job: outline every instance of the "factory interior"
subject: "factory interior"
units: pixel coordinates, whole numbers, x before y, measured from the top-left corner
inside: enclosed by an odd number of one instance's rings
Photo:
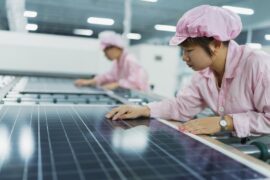
[[[55,0],[0,0],[0,180],[97,180],[184,179],[212,180],[270,179],[270,0],[217,0]]]

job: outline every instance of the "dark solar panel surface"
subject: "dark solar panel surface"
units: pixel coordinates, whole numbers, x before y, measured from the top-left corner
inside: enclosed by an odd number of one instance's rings
[[[20,90],[20,92],[31,93],[45,92],[52,93],[93,93],[91,94],[103,92],[103,90],[95,88],[96,87],[78,87],[74,85],[74,80],[76,79],[55,78],[28,77],[26,85]]]
[[[0,180],[21,179],[39,179],[54,180],[61,179],[65,180],[84,179],[200,179],[249,179],[264,178],[264,175],[257,172],[244,165],[237,162],[215,150],[153,119],[144,119],[128,121],[111,121],[104,118],[104,114],[110,109],[104,107],[88,106],[65,106],[61,107],[53,106],[3,106],[0,112],[0,141],[1,145],[0,156]]]

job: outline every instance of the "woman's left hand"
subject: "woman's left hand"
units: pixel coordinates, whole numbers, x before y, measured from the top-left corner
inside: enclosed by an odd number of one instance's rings
[[[191,120],[183,124],[178,127],[180,131],[187,132],[194,134],[214,134],[220,131],[221,129],[220,124],[219,126],[220,117],[205,117],[207,118],[203,118]]]

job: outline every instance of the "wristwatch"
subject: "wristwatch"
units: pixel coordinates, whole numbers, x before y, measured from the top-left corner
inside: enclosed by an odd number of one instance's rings
[[[220,128],[221,126],[221,131],[223,132],[227,130],[228,124],[223,115],[222,115],[220,121],[219,122]]]

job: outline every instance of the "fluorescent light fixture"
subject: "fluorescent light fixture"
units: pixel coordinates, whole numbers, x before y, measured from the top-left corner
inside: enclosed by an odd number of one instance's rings
[[[93,34],[93,31],[89,29],[74,29],[73,32],[73,34],[77,35],[90,36]]]
[[[141,34],[135,33],[130,33],[128,34],[127,35],[128,40],[129,39],[136,40],[140,40],[141,38]]]
[[[259,43],[247,43],[248,46],[254,49],[261,49],[262,47],[263,46]]]
[[[270,41],[270,34],[266,34],[265,36],[265,40],[266,40]]]
[[[157,0],[142,0],[140,1],[150,2],[154,2],[152,3],[159,1]]]
[[[32,18],[37,17],[37,12],[35,11],[24,11],[24,17],[27,17]]]
[[[36,31],[38,29],[38,25],[36,24],[27,24],[26,26],[26,30],[32,31]]]
[[[157,24],[156,26],[155,24],[155,29],[161,31],[175,32],[176,30],[176,26],[167,25],[163,25]]]
[[[228,9],[236,13],[246,15],[250,15],[254,14],[254,10],[249,8],[238,7],[232,6],[222,6],[222,8]]]
[[[114,20],[113,19],[105,18],[93,17],[89,17],[87,20],[88,23],[93,24],[106,25],[110,26],[108,25],[112,25],[114,24]]]

